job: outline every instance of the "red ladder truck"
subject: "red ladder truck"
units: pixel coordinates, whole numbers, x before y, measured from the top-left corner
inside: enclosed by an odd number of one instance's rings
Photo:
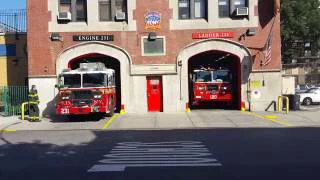
[[[229,69],[215,69],[205,68],[202,68],[198,69],[194,69],[192,73],[193,98],[193,105],[197,105],[202,102],[224,102],[230,105],[232,102],[232,82],[231,84],[232,75]]]
[[[58,77],[58,83],[56,87],[59,89],[56,106],[56,115],[78,115],[83,114],[102,113],[106,113],[110,116],[112,116],[116,108],[116,97],[115,74],[115,70],[106,68],[103,63],[81,63],[79,68],[74,70],[67,69],[62,72]]]

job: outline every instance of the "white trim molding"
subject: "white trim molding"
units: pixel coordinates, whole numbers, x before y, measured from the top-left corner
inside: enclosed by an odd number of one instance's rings
[[[144,39],[148,39],[148,36],[142,36],[141,39],[141,55],[144,56],[165,56],[166,54],[166,40],[165,36],[156,36],[156,39],[163,39],[163,53],[155,54],[145,54],[144,49]]]
[[[132,65],[132,75],[160,75],[177,74],[177,71],[176,64],[149,64],[143,65],[145,64],[142,64],[138,65]]]

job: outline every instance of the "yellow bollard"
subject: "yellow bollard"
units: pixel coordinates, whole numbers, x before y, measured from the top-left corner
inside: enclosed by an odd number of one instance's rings
[[[186,111],[186,113],[190,113],[191,111],[190,106],[189,108],[189,103],[186,103],[185,113]]]
[[[21,111],[21,117],[22,115],[21,119],[24,120],[25,120],[25,113],[24,115],[25,111],[25,105],[26,105],[30,102],[24,102],[23,104],[22,102]]]
[[[124,105],[121,105],[120,115],[124,115],[125,113],[125,109]]]
[[[279,96],[278,99],[278,112],[281,112],[282,110],[283,102],[282,104],[283,98],[285,98],[286,102],[286,114],[290,113],[289,112],[289,97],[285,96]]]
[[[289,112],[289,98],[288,97],[284,97],[286,98],[286,114],[290,113]]]
[[[125,110],[121,109],[123,110],[120,110],[120,115],[124,115],[125,114]]]
[[[282,111],[281,110],[282,102],[282,96],[279,96],[278,99],[278,112]]]

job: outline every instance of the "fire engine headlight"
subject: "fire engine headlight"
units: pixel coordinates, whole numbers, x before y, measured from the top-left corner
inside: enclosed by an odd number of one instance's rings
[[[62,100],[69,100],[71,98],[68,96],[64,96],[63,95]]]
[[[97,99],[101,99],[102,96],[100,95],[94,95],[94,98]]]
[[[205,90],[205,87],[198,87],[198,90]]]
[[[222,87],[222,90],[227,90],[227,87]]]

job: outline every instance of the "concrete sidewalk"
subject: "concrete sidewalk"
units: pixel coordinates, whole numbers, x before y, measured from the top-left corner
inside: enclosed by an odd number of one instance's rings
[[[253,127],[284,127],[286,126],[267,120],[258,118],[255,116],[244,113],[238,111],[202,110],[197,111],[193,111],[190,113],[159,113],[137,114],[126,114],[121,116],[112,123],[107,129],[115,130],[140,129],[179,129],[202,128],[230,128]]]
[[[101,129],[105,123],[110,119],[108,118],[101,118],[79,119],[73,119],[69,120],[64,118],[59,119],[53,118],[55,119],[43,118],[42,118],[40,122],[32,122],[27,120],[23,120],[23,121],[17,117],[16,117],[15,121],[11,121],[16,123],[7,124],[6,129],[7,129],[19,131],[40,130],[48,131],[61,130],[94,130]],[[14,117],[11,118],[14,119]]]
[[[297,111],[287,114],[276,112],[243,112],[237,111],[215,110],[194,110],[189,113],[159,113],[137,114],[126,114],[119,117],[111,123],[108,129],[113,130],[145,129],[179,129],[202,128],[276,128],[299,127],[320,127],[320,112]]]
[[[22,123],[21,120],[22,119],[18,119],[20,118],[15,116],[11,117],[8,117],[0,116],[0,132],[11,131],[10,127],[13,125],[15,125],[21,123]]]
[[[86,118],[69,120],[63,119],[51,119],[43,118],[41,122],[37,122],[21,121],[18,117],[4,118],[0,117],[0,131],[5,129],[18,131],[29,130],[123,130],[160,129],[182,129],[205,128],[275,128],[298,127],[320,127],[320,118],[318,118],[320,112],[298,111],[287,114],[274,112],[246,112],[219,110],[194,110],[189,113],[157,113],[135,114],[131,114],[117,115],[111,118],[107,117],[100,119]]]

